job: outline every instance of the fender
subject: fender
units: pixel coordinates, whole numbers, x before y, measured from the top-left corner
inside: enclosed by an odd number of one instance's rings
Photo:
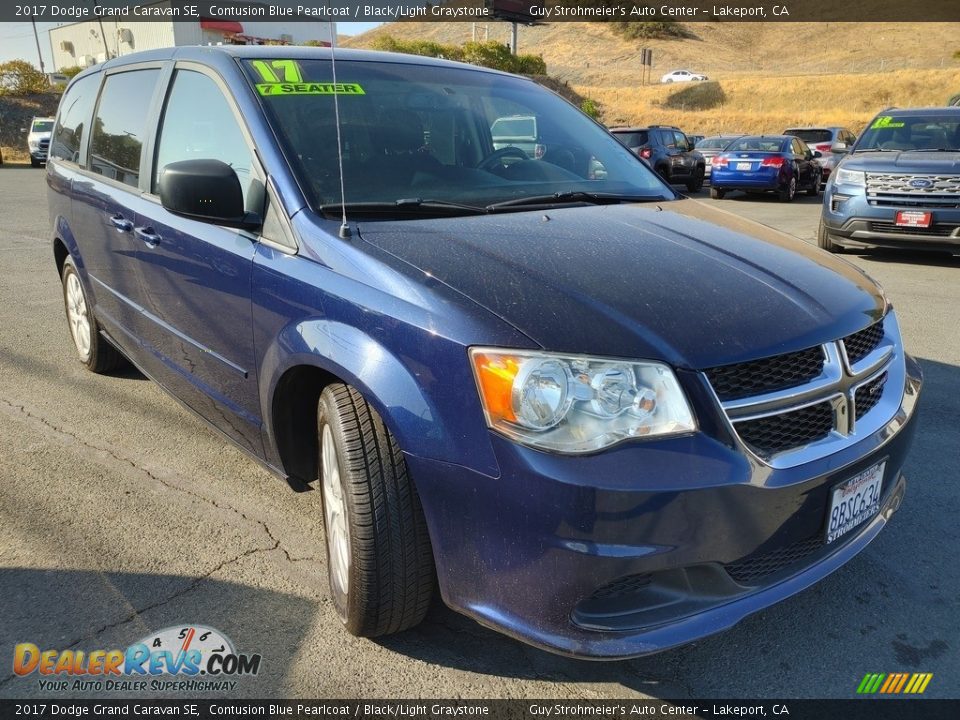
[[[273,423],[273,400],[280,380],[289,369],[299,366],[311,366],[327,372],[356,388],[377,411],[405,453],[447,462],[462,463],[464,457],[470,457],[472,469],[493,477],[500,475],[468,365],[466,350],[456,343],[440,341],[430,348],[430,358],[440,367],[463,366],[460,373],[452,372],[441,378],[418,378],[407,364],[358,328],[325,318],[297,320],[286,326],[265,351],[260,366],[260,396],[266,434],[265,442],[268,461],[280,467],[278,446]],[[443,381],[463,385],[462,391],[437,393],[444,400],[437,402],[425,392],[424,384],[436,387]]]

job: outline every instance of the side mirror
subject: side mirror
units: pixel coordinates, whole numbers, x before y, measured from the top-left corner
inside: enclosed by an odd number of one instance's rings
[[[847,143],[843,142],[835,142],[831,147],[831,152],[835,153],[839,153],[843,154],[848,152],[848,147]]]
[[[206,159],[180,161],[168,164],[160,171],[159,192],[162,206],[172,213],[200,221],[241,229],[254,229],[262,226],[262,219],[258,214],[245,212],[242,189],[239,180],[233,168],[219,160]]]
[[[812,154],[813,159],[822,158],[823,156],[822,152],[819,151],[814,151]]]

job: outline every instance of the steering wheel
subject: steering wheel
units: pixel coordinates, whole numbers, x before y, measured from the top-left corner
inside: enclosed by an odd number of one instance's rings
[[[489,172],[494,170],[498,164],[502,166],[502,160],[509,157],[514,157],[520,160],[528,160],[529,158],[523,150],[514,146],[507,146],[493,152],[481,160],[476,167]]]

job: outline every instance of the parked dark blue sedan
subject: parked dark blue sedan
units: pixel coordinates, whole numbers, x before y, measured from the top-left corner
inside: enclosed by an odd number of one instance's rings
[[[647,654],[716,633],[822,579],[866,547],[890,520],[905,494],[904,463],[914,430],[921,369],[904,351],[896,314],[881,289],[853,266],[813,246],[677,195],[647,165],[576,108],[529,80],[465,65],[401,55],[337,50],[288,47],[186,47],[125,56],[88,69],[73,79],[59,108],[48,167],[52,246],[76,357],[93,372],[108,372],[129,360],[209,424],[298,490],[321,492],[332,610],[354,635],[375,636],[407,629],[423,619],[436,592],[453,608],[520,640],[573,656],[611,658]],[[544,153],[494,144],[491,128],[499,117],[534,117]]]
[[[815,197],[820,193],[822,169],[817,159],[822,153],[811,151],[803,141],[796,137],[784,135],[767,136],[746,136],[738,139],[713,159],[711,177],[711,198],[722,199],[730,190],[740,190],[748,192],[776,192],[781,202],[791,202],[801,189]]]

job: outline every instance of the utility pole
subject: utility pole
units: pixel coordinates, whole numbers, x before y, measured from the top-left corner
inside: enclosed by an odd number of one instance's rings
[[[35,38],[38,55],[39,63],[40,68],[41,72],[45,74],[45,70],[44,63],[40,46],[38,33],[36,23],[33,17],[31,15],[31,22]]]
[[[515,55],[517,54],[518,39],[518,23],[515,21],[511,21],[511,42],[510,49],[512,54]]]
[[[100,29],[101,37],[103,42],[105,53],[105,61],[110,59],[110,52],[107,43],[107,41],[101,14],[97,14]],[[98,7],[98,0],[93,0],[94,8]]]

